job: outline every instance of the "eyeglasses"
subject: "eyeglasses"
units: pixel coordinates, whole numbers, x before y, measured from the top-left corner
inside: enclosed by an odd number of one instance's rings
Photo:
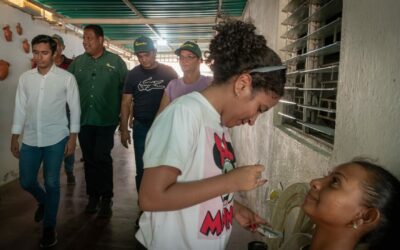
[[[177,58],[182,61],[185,60],[192,60],[197,59],[197,57],[192,55],[186,56],[182,56],[182,55]]]

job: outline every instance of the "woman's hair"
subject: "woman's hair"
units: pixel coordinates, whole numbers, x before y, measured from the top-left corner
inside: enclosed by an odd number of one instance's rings
[[[264,36],[255,34],[256,27],[252,24],[237,20],[227,19],[217,24],[214,28],[217,34],[210,43],[209,50],[206,54],[206,63],[209,64],[213,74],[215,84],[222,84],[229,80],[232,76],[238,75],[242,73],[249,72],[254,69],[262,67],[271,66],[282,65],[281,60],[277,54],[267,46]],[[250,73],[252,77],[252,84],[253,90],[259,90],[272,91],[282,97],[284,93],[284,85],[286,81],[286,73],[284,69],[265,73],[256,72]]]
[[[55,40],[51,37],[47,35],[38,35],[34,37],[31,42],[32,47],[32,49],[34,45],[41,43],[45,43],[49,44],[51,51],[53,55],[55,53],[57,48],[57,44]]]
[[[369,250],[386,249],[393,249],[393,246],[398,245],[398,236],[397,227],[400,223],[400,181],[388,171],[382,167],[366,161],[356,159],[349,163],[357,164],[362,167],[368,174],[368,179],[362,183],[363,188],[365,192],[364,201],[364,205],[367,207],[374,207],[378,209],[381,215],[379,224],[375,229],[364,236],[361,242],[366,242],[370,244]]]

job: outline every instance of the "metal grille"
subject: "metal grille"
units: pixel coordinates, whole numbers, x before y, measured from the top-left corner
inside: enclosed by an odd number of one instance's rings
[[[68,24],[72,24],[80,28],[87,24],[99,24],[103,27],[105,36],[114,44],[121,45],[127,50],[133,52],[133,43],[136,38],[142,35],[148,36],[155,41],[160,40],[164,40],[168,44],[156,46],[159,52],[167,52],[171,53],[183,43],[188,40],[197,42],[203,51],[207,49],[209,42],[213,37],[215,33],[213,29],[218,17],[223,16],[229,16],[237,18],[241,18],[247,4],[248,0],[195,0],[89,0],[32,0],[24,2],[32,2],[39,5],[56,14],[57,21]],[[129,23],[132,22],[139,21],[141,23]],[[185,19],[186,21],[178,20]]]
[[[336,101],[340,56],[342,0],[292,0],[281,10],[288,16],[281,24],[286,26],[286,32],[280,37],[286,40],[286,45],[281,49],[284,53],[286,58],[284,62],[287,66],[287,83],[285,89],[285,95],[281,101],[283,108],[278,114],[282,116],[283,122],[316,139],[330,144],[334,144],[334,139],[336,112]]]

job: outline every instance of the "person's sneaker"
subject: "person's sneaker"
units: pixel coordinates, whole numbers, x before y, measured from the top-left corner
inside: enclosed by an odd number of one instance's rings
[[[112,210],[111,208],[113,203],[111,199],[109,198],[104,198],[101,200],[100,209],[98,215],[99,218],[110,218],[112,215]]]
[[[40,241],[40,247],[43,248],[48,248],[53,246],[57,244],[57,234],[54,228],[54,227],[43,228],[43,235]]]
[[[85,209],[85,213],[89,214],[93,214],[97,212],[98,211],[98,207],[99,199],[100,198],[91,196],[89,197],[89,201]]]
[[[34,217],[34,221],[38,223],[43,220],[44,214],[44,206],[43,204],[39,204],[37,209],[36,209]]]
[[[75,180],[75,175],[74,177],[73,173],[67,173],[67,184],[70,185],[75,185],[76,181]]]

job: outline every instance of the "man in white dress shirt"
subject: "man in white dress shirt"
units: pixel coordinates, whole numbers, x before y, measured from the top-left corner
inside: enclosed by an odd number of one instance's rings
[[[54,65],[54,56],[57,46],[56,42],[48,35],[39,35],[32,39],[33,58],[38,67],[23,73],[20,77],[16,95],[14,116],[12,128],[11,151],[14,156],[19,159],[20,183],[23,189],[32,194],[37,201],[39,205],[34,218],[37,223],[43,220],[43,235],[40,241],[40,246],[44,248],[54,246],[57,242],[57,235],[55,230],[60,194],[60,168],[65,155],[71,155],[75,150],[77,133],[80,129],[80,104],[78,87],[74,75]],[[39,183],[37,179],[38,172],[42,163],[44,175],[44,189]],[[70,130],[68,126],[68,121],[66,113],[66,106],[67,102],[70,109]],[[22,144],[20,148],[18,140],[23,131]]]

